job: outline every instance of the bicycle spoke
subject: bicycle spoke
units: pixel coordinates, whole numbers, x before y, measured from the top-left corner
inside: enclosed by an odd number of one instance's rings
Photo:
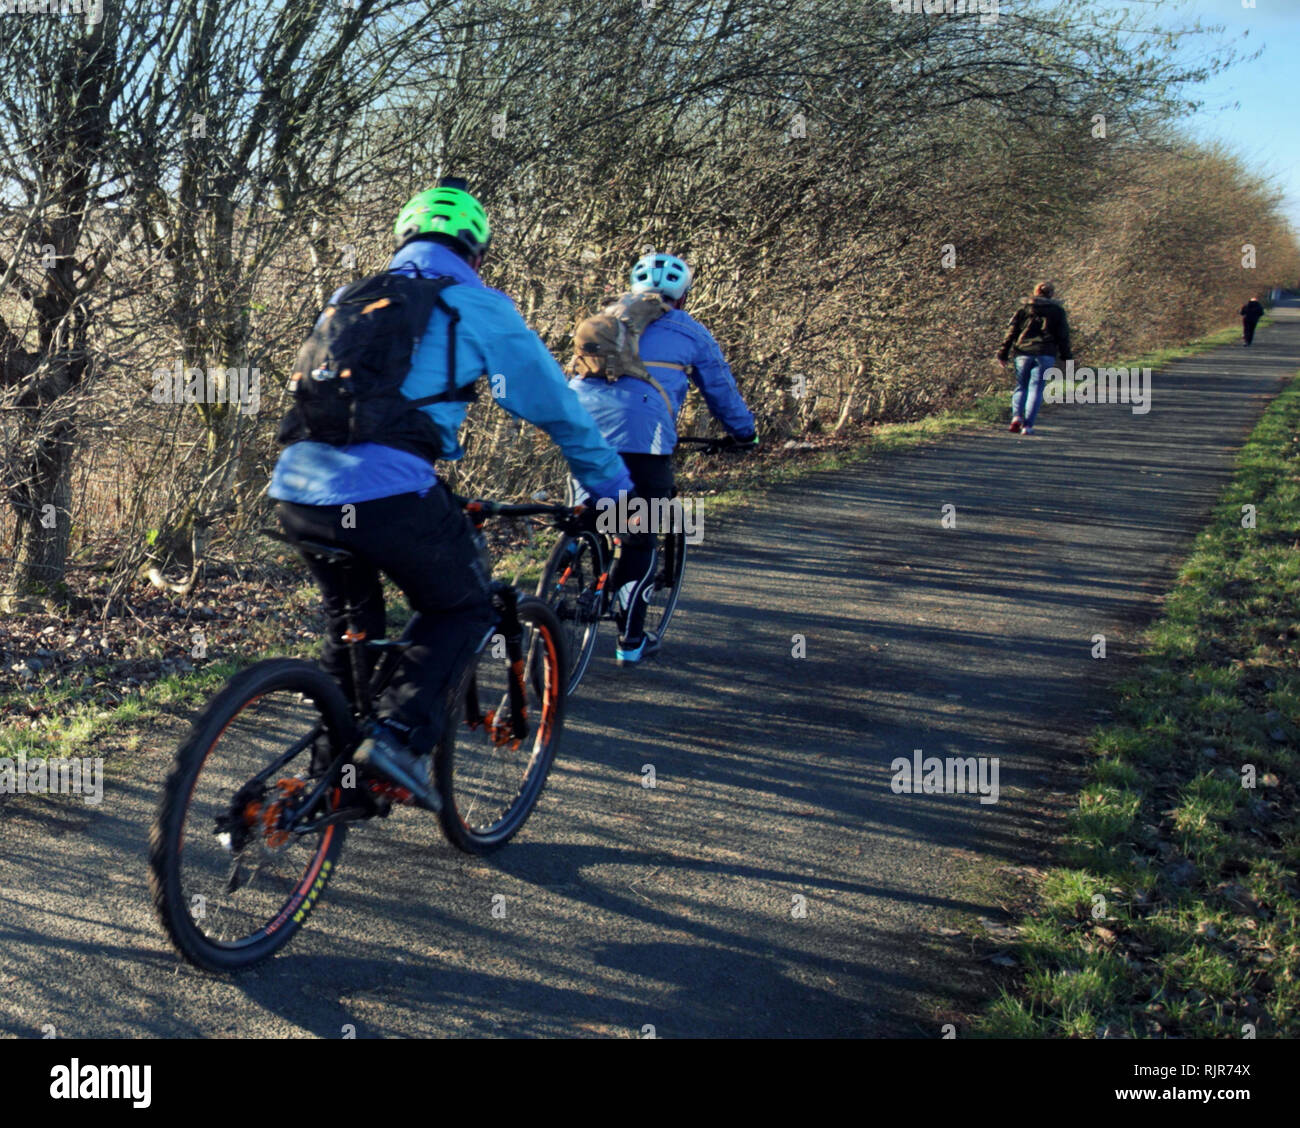
[[[512,670],[509,659],[493,658],[487,649],[480,654],[474,678],[480,702],[495,702],[494,709],[484,709],[484,722],[470,731],[462,726],[440,745],[437,763],[439,784],[444,796],[443,822],[449,836],[461,848],[477,852],[496,848],[516,832],[529,815],[545,780],[560,731],[564,680],[558,622],[546,606],[534,601],[521,601],[523,636],[519,665]],[[518,677],[524,703],[525,736],[515,736],[511,684]],[[527,619],[540,617],[547,620],[543,628]]]
[[[340,691],[315,663],[271,659],[237,675],[197,719],[168,776],[151,839],[150,881],[159,915],[176,945],[192,962],[215,971],[248,966],[274,953],[304,921],[330,874],[344,839],[343,826],[336,824],[303,835],[293,831],[304,816],[339,805],[342,793],[325,791],[310,775],[313,744],[322,733],[351,731],[351,716]]]

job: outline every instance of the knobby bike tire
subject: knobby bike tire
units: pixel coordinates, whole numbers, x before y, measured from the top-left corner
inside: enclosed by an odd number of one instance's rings
[[[176,754],[165,781],[150,836],[149,883],[154,906],[162,926],[179,952],[192,964],[216,973],[247,969],[273,956],[296,934],[319,899],[338,862],[346,836],[346,825],[339,822],[301,840],[309,849],[303,870],[282,906],[262,926],[231,942],[209,938],[194,916],[182,885],[185,823],[199,777],[214,755],[220,756],[222,736],[242,712],[270,693],[298,694],[297,703],[314,708],[335,748],[354,738],[352,713],[338,685],[315,663],[289,659],[275,659],[257,663],[234,676],[200,713]],[[296,869],[295,855],[285,854],[290,873]],[[209,832],[200,826],[190,826],[191,836]],[[238,873],[239,854],[234,852],[232,865]],[[308,840],[318,836],[314,849]],[[257,834],[249,842],[260,845]],[[336,791],[331,802],[340,800]]]
[[[458,848],[470,854],[487,854],[501,848],[521,829],[535,807],[547,779],[562,733],[566,694],[564,644],[559,621],[545,601],[521,595],[517,603],[517,614],[524,631],[524,676],[531,704],[535,695],[545,706],[539,711],[530,708],[529,745],[512,751],[508,740],[496,742],[488,738],[488,724],[471,725],[466,709],[473,693],[481,706],[499,706],[504,698],[495,688],[508,668],[508,659],[494,657],[491,640],[482,648],[463,677],[435,753],[434,774],[443,804],[440,816],[446,837]],[[485,750],[487,759],[494,756],[509,763],[502,779],[522,770],[522,782],[504,809],[494,813],[494,798],[480,799],[479,752]],[[509,793],[512,785],[506,784],[496,791]]]
[[[662,640],[679,602],[687,552],[687,542],[683,530],[662,533],[658,538],[655,582],[648,599],[644,629]]]
[[[567,695],[573,695],[584,677],[596,648],[604,596],[603,585],[609,577],[601,578],[601,553],[594,533],[583,532],[576,535],[564,534],[552,550],[535,594],[549,605],[556,616],[564,639],[568,666]]]

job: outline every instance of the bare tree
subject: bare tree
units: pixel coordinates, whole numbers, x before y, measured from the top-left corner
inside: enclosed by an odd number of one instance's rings
[[[0,24],[0,405],[5,483],[16,518],[14,592],[58,590],[76,512],[114,556],[113,596],[125,593],[145,565],[157,585],[193,593],[205,558],[257,521],[295,341],[335,286],[385,265],[395,208],[442,173],[469,175],[497,231],[487,272],[561,356],[578,316],[621,288],[628,265],[648,245],[687,255],[698,271],[691,309],[714,329],[768,435],[804,434],[919,416],[989,389],[987,356],[1009,300],[1038,272],[1061,278],[1084,349],[1142,346],[1205,330],[1240,275],[1233,223],[1249,213],[1261,266],[1278,280],[1298,274],[1296,244],[1269,189],[1225,155],[1193,148],[1171,130],[1196,84],[1231,57],[1191,58],[1147,18],[1075,3],[1024,6],[990,26],[972,17],[898,15],[885,3],[845,5],[837,0],[579,0],[277,0],[265,5],[204,0],[141,0],[91,27],[43,16]],[[460,477],[487,490],[523,489],[560,472],[553,451],[533,432],[485,404],[474,407]],[[230,375],[257,370],[259,412],[230,394]],[[201,372],[197,395],[180,395],[154,372]],[[88,498],[72,497],[76,452],[86,452]],[[1160,293],[1135,317],[1133,295]]]

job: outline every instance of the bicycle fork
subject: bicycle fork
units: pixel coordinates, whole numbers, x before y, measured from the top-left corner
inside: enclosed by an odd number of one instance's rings
[[[496,581],[493,585],[493,594],[500,613],[495,633],[502,635],[509,672],[507,683],[508,731],[497,711],[491,710],[484,712],[479,701],[477,679],[471,675],[466,698],[466,721],[472,729],[485,724],[495,743],[504,743],[509,740],[520,742],[529,735],[526,692],[524,685],[525,664],[523,649],[523,630],[517,614],[517,594],[513,587]]]

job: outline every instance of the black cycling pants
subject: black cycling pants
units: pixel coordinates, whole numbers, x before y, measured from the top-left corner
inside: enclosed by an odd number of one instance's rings
[[[620,632],[625,639],[635,645],[642,638],[646,611],[646,597],[651,593],[656,563],[656,536],[650,532],[635,534],[621,534],[618,538],[621,548],[609,581],[616,593],[624,584],[636,584],[631,594],[627,619],[620,622]],[[673,498],[675,490],[671,456],[630,452],[620,454],[634,483],[636,495],[649,501]]]
[[[321,663],[355,703],[350,659],[341,637],[348,624],[347,607],[352,604],[354,624],[374,640],[385,636],[385,612],[381,573],[385,574],[404,592],[416,614],[412,622],[413,644],[405,653],[377,707],[377,715],[410,729],[410,747],[419,754],[431,750],[439,737],[449,702],[447,698],[492,622],[489,582],[466,517],[440,482],[424,494],[408,493],[346,506],[311,506],[280,502],[277,510],[286,535],[349,549],[355,558],[344,566],[308,557],[308,564],[321,590],[329,626]],[[374,651],[366,651],[370,669]]]

